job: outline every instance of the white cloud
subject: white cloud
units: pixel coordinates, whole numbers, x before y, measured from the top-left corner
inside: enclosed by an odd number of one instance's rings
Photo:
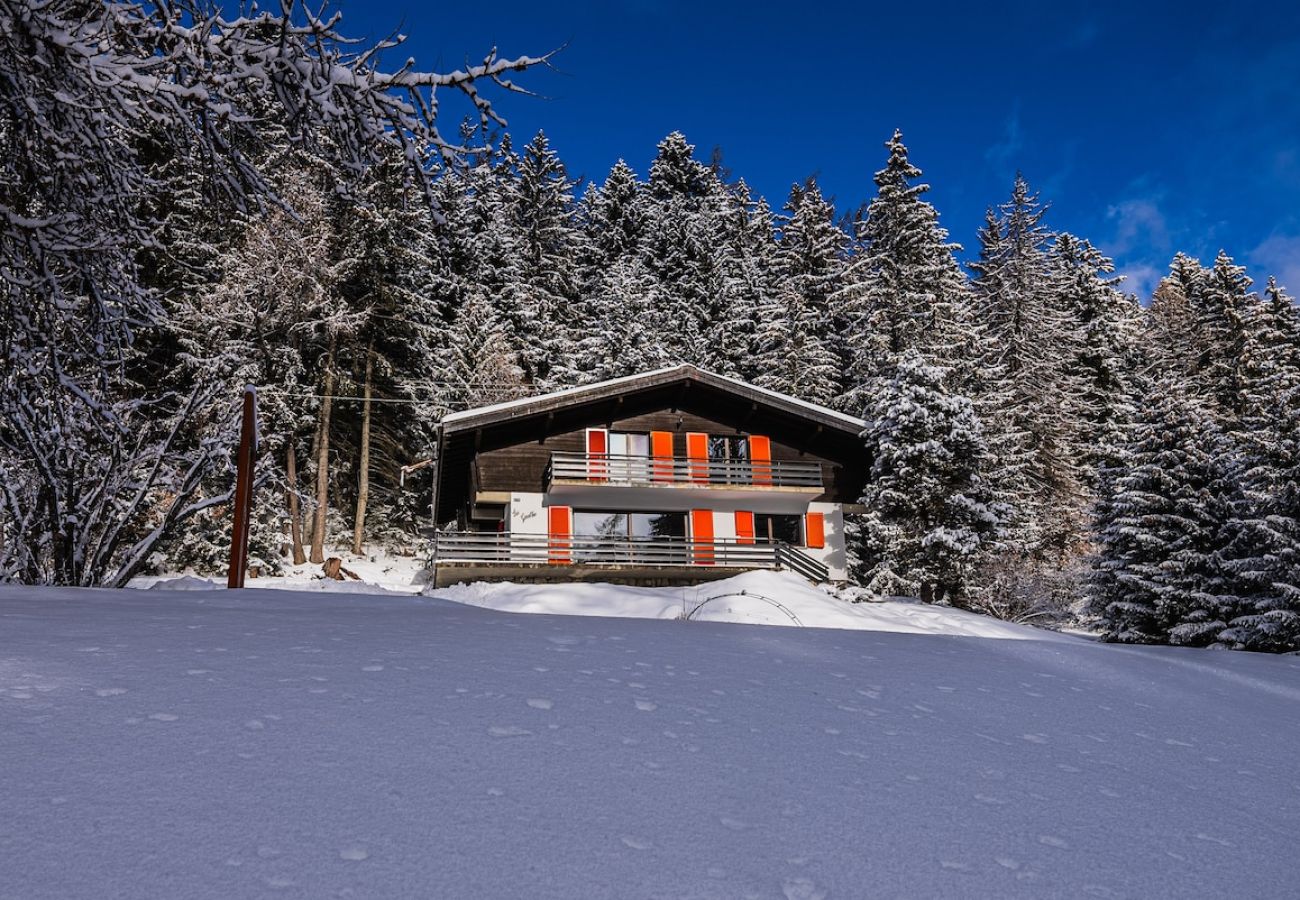
[[[1154,291],[1168,270],[1145,263],[1134,263],[1128,265],[1120,266],[1117,273],[1124,278],[1120,288],[1125,292],[1135,294],[1141,303],[1145,304],[1149,302]]]
[[[1168,222],[1159,205],[1160,196],[1154,195],[1146,197],[1129,199],[1107,208],[1107,218],[1116,223],[1116,230],[1107,248],[1113,253],[1119,255],[1133,250],[1167,252],[1171,245]]]
[[[1262,286],[1266,281],[1268,275],[1276,276],[1279,284],[1287,288],[1292,297],[1300,293],[1300,235],[1290,235],[1274,233],[1247,254],[1247,261],[1250,265],[1258,287]]]

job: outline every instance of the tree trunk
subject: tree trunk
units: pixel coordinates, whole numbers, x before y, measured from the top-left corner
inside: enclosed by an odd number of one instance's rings
[[[331,338],[326,363],[322,403],[320,417],[320,433],[316,477],[316,501],[311,540],[311,551],[310,562],[323,565],[325,559],[323,549],[326,526],[326,515],[328,507],[328,459],[330,440],[329,432],[334,384],[334,367],[337,338]]]
[[[920,600],[924,603],[928,604],[934,602],[934,584],[929,581],[923,581],[920,586]]]
[[[373,343],[367,350],[363,395],[363,410],[359,468],[359,480],[354,527],[352,551],[354,555],[362,555],[366,511],[369,486],[371,399],[374,362]]]
[[[290,520],[292,559],[294,566],[300,566],[308,560],[303,549],[302,526],[299,503],[295,448],[291,441],[287,450],[286,470],[288,490],[287,496]]]

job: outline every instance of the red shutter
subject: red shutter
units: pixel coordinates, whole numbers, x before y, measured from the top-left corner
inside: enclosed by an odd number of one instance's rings
[[[687,456],[692,481],[708,483],[709,479],[708,452],[708,434],[702,433],[688,432],[686,436]]]
[[[714,537],[713,510],[697,509],[691,512],[691,535],[694,547],[694,562],[698,565],[712,565],[714,561],[714,550],[713,545]]]
[[[772,485],[771,445],[769,437],[758,435],[752,435],[749,439],[750,458],[752,469],[752,483],[758,485]]]
[[[673,481],[673,432],[652,431],[650,435],[651,455],[656,462],[652,466],[653,480],[669,482]]]
[[[608,471],[608,434],[605,429],[589,428],[586,432],[587,468],[588,480],[602,482],[607,479]]]
[[[755,530],[754,513],[750,511],[739,511],[734,512],[737,544],[755,544]]]
[[[571,563],[572,528],[571,508],[566,506],[551,506],[548,510],[548,560],[550,564],[564,565]]]
[[[825,535],[824,514],[819,512],[808,512],[805,517],[805,546],[809,548],[822,549],[825,545]]]

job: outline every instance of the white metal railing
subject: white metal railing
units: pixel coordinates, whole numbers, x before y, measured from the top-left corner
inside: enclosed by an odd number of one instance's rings
[[[828,577],[826,566],[785,542],[763,543],[743,543],[733,540],[695,540],[688,538],[639,538],[524,534],[504,532],[439,533],[434,536],[433,565],[453,563],[502,564],[592,565],[658,567],[714,566],[724,568],[788,568],[818,583]]]
[[[822,467],[816,463],[785,461],[761,461],[632,456],[555,451],[551,453],[547,474],[547,485],[557,481],[574,481],[622,486],[650,486],[658,484],[717,486],[722,485],[822,489]]]

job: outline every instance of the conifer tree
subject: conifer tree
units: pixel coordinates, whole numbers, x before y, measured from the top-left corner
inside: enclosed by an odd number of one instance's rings
[[[1051,233],[1041,224],[1046,209],[1018,174],[1010,200],[990,215],[980,233],[981,252],[975,264],[974,309],[983,344],[984,390],[977,399],[996,464],[993,482],[999,501],[1014,511],[1008,537],[1012,548],[1032,562],[1057,567],[1075,553],[1083,536],[1086,502],[1078,458],[1074,425],[1081,390],[1077,374],[1069,366],[1078,354],[1078,334],[1070,321],[1050,254]]]
[[[948,242],[947,231],[938,225],[938,213],[924,197],[930,185],[916,182],[923,173],[911,162],[899,131],[884,145],[890,154],[884,168],[874,175],[877,192],[857,226],[859,250],[845,274],[845,286],[835,295],[836,315],[845,325],[842,341],[845,363],[845,390],[836,405],[856,415],[882,379],[890,379],[896,358],[907,349],[917,349],[928,358],[950,365],[958,363],[966,343],[963,308],[966,304],[966,282],[953,254],[961,247]]]
[[[656,320],[661,323],[660,339],[671,360],[707,366],[710,356],[709,337],[712,323],[719,317],[714,247],[716,209],[723,195],[723,188],[711,169],[694,158],[694,149],[678,131],[661,140],[648,180],[647,234],[643,249],[643,261],[658,280]]]
[[[1204,645],[1215,642],[1231,618],[1241,610],[1252,587],[1234,574],[1229,561],[1239,553],[1244,536],[1238,520],[1245,507],[1229,441],[1212,419],[1180,395],[1176,382],[1166,376],[1157,382],[1147,398],[1124,452],[1126,466],[1099,523],[1099,552],[1092,583],[1094,609],[1101,615],[1111,640],[1142,643],[1167,642]]]
[[[927,364],[916,350],[907,350],[900,356],[895,375],[873,399],[864,436],[873,464],[862,503],[869,509],[862,527],[861,557],[866,585],[877,594],[908,594],[929,602],[964,602],[975,563],[996,535],[999,526],[982,472],[987,461],[982,431],[969,399],[949,393],[943,368]]]
[[[785,208],[776,258],[780,286],[759,311],[760,321],[757,337],[756,384],[825,405],[839,392],[839,364],[831,343],[829,303],[841,276],[846,235],[834,224],[834,206],[823,198],[814,180],[793,187]]]

